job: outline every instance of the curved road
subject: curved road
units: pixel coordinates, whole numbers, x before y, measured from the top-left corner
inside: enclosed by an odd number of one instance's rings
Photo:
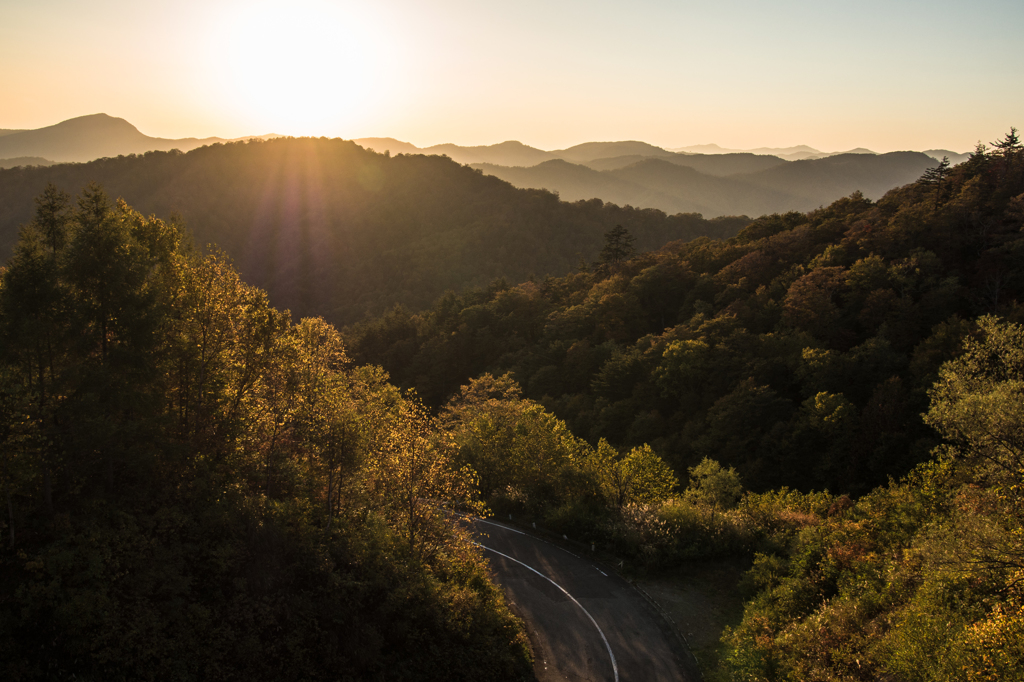
[[[695,682],[696,676],[686,674],[671,644],[660,617],[628,583],[601,567],[557,546],[505,525],[477,519],[473,526],[478,543],[483,546],[496,580],[504,589],[510,603],[526,622],[535,657],[535,672],[540,682],[570,680],[638,682]]]

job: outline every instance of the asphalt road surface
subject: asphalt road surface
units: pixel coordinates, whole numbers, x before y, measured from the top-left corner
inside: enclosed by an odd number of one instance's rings
[[[513,607],[526,622],[535,657],[535,672],[539,681],[694,682],[698,678],[687,674],[673,647],[664,623],[650,605],[625,581],[604,568],[557,546],[505,525],[479,520],[474,523],[474,531],[495,576]]]

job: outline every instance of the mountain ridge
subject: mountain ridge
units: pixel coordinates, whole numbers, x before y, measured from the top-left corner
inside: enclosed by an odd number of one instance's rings
[[[40,157],[26,157],[5,158],[0,158],[0,169],[11,168],[22,166],[47,166],[54,165],[54,161]]]
[[[512,140],[490,145],[463,146],[450,143],[422,147],[390,137],[365,137],[352,140],[361,146],[382,153],[388,151],[392,154],[443,154],[462,164],[488,163],[507,166],[527,166],[558,158],[587,165],[603,160],[629,156],[673,158],[678,163],[678,156],[727,156],[739,154],[776,157],[788,161],[853,153],[876,154],[869,149],[857,148],[842,152],[823,152],[807,145],[780,148],[730,149],[713,143],[666,149],[641,141],[586,142],[559,150],[544,150]],[[35,157],[57,162],[83,162],[106,157],[178,149],[184,152],[205,145],[252,139],[270,139],[282,136],[277,134],[252,135],[235,138],[209,137],[164,138],[145,135],[127,120],[101,113],[72,118],[38,129],[0,129],[0,159]],[[939,149],[923,151],[939,161],[945,155],[955,164],[964,161],[970,155]],[[92,144],[75,139],[75,135],[92,137]],[[600,170],[609,169],[606,164]],[[681,163],[697,167],[693,163]]]
[[[670,213],[700,213],[706,217],[733,215],[760,215],[794,210],[809,211],[857,191],[872,199],[878,199],[890,189],[913,182],[927,169],[936,165],[932,158],[920,152],[893,152],[879,155],[847,154],[790,162],[781,161],[752,172],[717,175],[701,171],[685,164],[702,163],[707,159],[729,159],[728,155],[702,157],[698,155],[639,158],[631,163],[601,169],[565,161],[553,161],[530,168],[513,168],[475,163],[474,168],[507,181],[518,187],[551,190],[569,202],[598,198],[620,204],[654,208]]]
[[[228,139],[216,137],[198,138],[193,137],[176,139],[153,137],[146,135],[127,120],[101,113],[72,118],[40,129],[5,131],[0,137],[0,158],[41,157],[56,162],[87,162],[99,158],[175,149],[185,152],[202,146],[233,141]],[[251,137],[269,138],[275,134]]]
[[[519,283],[533,276],[560,275],[598,257],[607,231],[621,224],[635,236],[637,250],[653,250],[672,240],[732,236],[750,221],[739,217],[714,221],[693,215],[666,215],[660,211],[617,206],[600,201],[573,204],[559,201],[551,192],[521,189],[440,156],[410,155],[387,156],[363,149],[350,141],[321,138],[280,138],[200,147],[186,153],[165,152],[103,159],[87,163],[0,170],[0,259],[8,256],[21,226],[33,219],[34,201],[50,182],[73,194],[95,181],[113,198],[122,197],[144,215],[180,216],[200,248],[212,242],[232,256],[246,280],[269,291],[274,305],[289,309],[298,316],[320,315],[337,324],[353,323],[369,311],[377,315],[400,303],[414,310],[424,307],[446,291],[485,286],[500,277]]]

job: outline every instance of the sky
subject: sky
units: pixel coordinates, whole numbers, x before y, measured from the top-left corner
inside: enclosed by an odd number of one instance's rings
[[[127,119],[147,135],[167,138],[277,134],[340,137],[393,137],[422,147],[447,142],[472,146],[513,140],[551,151],[587,141],[641,140],[667,148],[712,143],[731,148],[810,146],[826,152],[864,147],[877,151],[940,149],[964,152],[1024,125],[1024,57],[1020,35],[1024,10],[1022,0],[714,0],[565,0],[173,0],[0,0],[0,129],[36,129],[77,116],[100,113]]]

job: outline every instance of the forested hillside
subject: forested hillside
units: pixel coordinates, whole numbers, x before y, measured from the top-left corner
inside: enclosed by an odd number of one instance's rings
[[[608,260],[568,276],[514,286],[499,282],[488,289],[440,298],[433,308],[417,315],[401,309],[347,331],[353,353],[360,361],[381,363],[401,385],[414,386],[430,404],[440,404],[471,376],[511,371],[528,396],[544,403],[591,443],[602,437],[622,447],[650,443],[682,472],[708,455],[738,469],[749,486],[760,491],[780,485],[861,494],[926,458],[936,439],[920,419],[939,365],[954,356],[977,315],[994,312],[1015,319],[1024,285],[1022,177],[1013,152],[977,152],[968,163],[927,173],[920,181],[891,192],[875,204],[858,193],[814,212],[763,216],[730,240],[698,239],[625,260]]]
[[[763,216],[729,241],[698,240],[629,259],[628,233],[611,230],[600,262],[567,277],[446,296],[421,315],[399,310],[346,331],[354,358],[382,363],[400,383],[413,386],[446,415],[463,415],[460,456],[488,476],[482,490],[492,504],[630,557],[638,566],[670,568],[685,560],[731,557],[747,563],[744,616],[713,652],[700,652],[706,678],[721,681],[928,680],[1017,680],[1024,662],[1024,330],[1021,303],[1024,292],[1024,150],[1014,132],[953,169],[943,163],[875,203],[857,194],[810,213]],[[587,471],[602,472],[604,496],[584,494]],[[530,451],[537,432],[554,433],[547,446]]]
[[[669,240],[731,236],[748,223],[748,219],[703,220],[699,215],[666,215],[659,211],[607,205],[599,200],[568,204],[546,191],[521,190],[439,156],[384,156],[338,139],[288,139],[206,146],[185,154],[159,152],[44,168],[19,168],[0,171],[0,254],[10,254],[19,226],[31,220],[32,200],[49,182],[74,193],[96,180],[112,197],[122,197],[144,215],[179,216],[200,248],[211,242],[227,252],[247,282],[266,289],[274,306],[289,309],[297,317],[320,314],[332,323],[349,323],[401,303],[416,310],[425,307],[446,290],[485,285],[498,276],[517,281],[569,272],[582,260],[593,260],[602,246],[602,234],[619,223],[635,234],[640,250],[656,249]]]
[[[52,185],[38,198],[36,214],[0,275],[0,484],[5,510],[0,527],[0,678],[7,680],[426,680],[528,679],[530,653],[519,623],[487,578],[481,557],[453,510],[480,510],[474,472],[456,465],[455,421],[442,424],[388,382],[380,368],[352,366],[334,329],[316,317],[295,324],[269,304],[265,292],[246,284],[221,256],[195,254],[175,225],[140,215],[122,202],[113,205],[98,187],[86,188],[76,205]]]

